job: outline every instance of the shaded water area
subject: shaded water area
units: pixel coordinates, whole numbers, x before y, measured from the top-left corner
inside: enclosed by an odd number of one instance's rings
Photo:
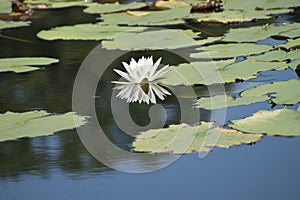
[[[117,171],[104,165],[90,155],[81,142],[75,130],[61,132],[52,136],[24,139],[0,143],[0,199],[73,199],[199,199],[299,199],[300,195],[299,187],[300,183],[300,162],[298,153],[300,149],[300,137],[291,138],[264,136],[263,141],[252,145],[244,145],[228,149],[214,149],[206,158],[200,159],[197,153],[183,156],[170,166],[154,172],[141,174],[131,174]],[[38,39],[35,35],[39,30],[64,25],[69,25],[95,21],[95,16],[82,13],[82,8],[61,9],[35,12],[30,27],[6,30],[1,33],[5,35],[18,37],[31,42],[24,42],[0,39],[0,57],[41,56],[59,58],[60,62],[38,71],[23,74],[7,73],[0,73],[0,112],[12,111],[19,112],[41,109],[54,113],[64,113],[72,110],[72,89],[77,72],[84,59],[91,50],[100,43],[96,41],[57,41],[49,42]],[[130,149],[132,138],[124,134],[117,128],[107,107],[110,102],[110,94],[113,86],[110,82],[118,77],[112,73],[112,65],[99,83],[96,95],[96,107],[98,118],[107,131],[108,137],[121,148]],[[226,93],[237,94],[245,88],[252,87],[258,84],[281,80],[298,79],[297,73],[290,69],[282,71],[272,71],[260,73],[259,78],[238,83],[226,84]],[[228,108],[226,120],[237,119],[252,115],[256,111],[263,109],[267,110],[274,109],[267,101],[250,105]],[[160,102],[166,109],[168,116],[166,125],[180,122],[180,114],[176,98],[170,97],[164,102]],[[149,122],[149,118],[143,114],[149,110],[148,106],[132,105],[133,118],[138,124],[145,125]],[[229,28],[237,25],[219,26],[211,26],[190,24],[197,27],[221,36]],[[146,52],[155,56],[164,55],[169,63],[179,63],[184,61],[166,52]],[[299,8],[293,15],[281,15],[276,21],[280,23],[287,21],[300,21]],[[195,86],[194,89],[199,96],[209,96],[207,88],[203,86]],[[201,120],[210,122],[210,111],[201,110]],[[143,165],[142,161],[135,161],[132,165]],[[141,55],[139,51],[130,55]],[[157,160],[152,162],[161,162]]]

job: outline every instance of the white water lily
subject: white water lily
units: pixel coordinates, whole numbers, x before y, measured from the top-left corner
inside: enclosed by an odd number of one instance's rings
[[[160,100],[164,100],[166,95],[171,95],[162,85],[159,81],[165,73],[169,72],[169,65],[167,65],[158,70],[160,63],[162,58],[159,58],[154,65],[152,56],[147,58],[143,57],[138,60],[138,63],[132,58],[129,64],[122,62],[127,72],[128,73],[116,69],[113,70],[122,77],[128,81],[121,82],[123,81],[111,81],[118,85],[113,89],[120,90],[117,96],[122,99],[126,99],[128,103],[129,102],[145,102],[149,105],[149,102],[156,104],[156,94]]]

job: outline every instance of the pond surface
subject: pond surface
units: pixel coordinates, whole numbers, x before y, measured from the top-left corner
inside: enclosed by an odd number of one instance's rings
[[[90,155],[81,142],[75,130],[68,130],[52,136],[27,139],[0,143],[0,188],[1,200],[20,199],[98,199],[248,199],[281,199],[298,200],[300,196],[299,186],[300,182],[300,137],[291,138],[264,136],[263,141],[252,145],[244,145],[228,149],[215,148],[206,158],[200,159],[197,153],[182,156],[173,164],[155,172],[139,174],[131,174],[118,171],[105,166]],[[69,8],[56,10],[36,11],[30,27],[6,30],[1,33],[30,41],[28,43],[0,38],[0,57],[41,56],[60,58],[60,62],[41,70],[24,74],[6,73],[0,73],[0,113],[8,111],[22,112],[39,109],[47,110],[52,113],[63,113],[72,110],[72,90],[77,71],[86,56],[100,42],[92,41],[59,41],[49,42],[38,39],[35,35],[40,30],[62,25],[68,25],[95,21],[95,16],[82,14],[82,8]],[[112,89],[110,80],[116,78],[109,75],[100,80],[96,100],[96,108],[99,120],[108,130],[107,134],[111,140],[123,149],[129,149],[133,138],[120,133],[105,105],[111,101],[104,94]],[[259,78],[238,83],[226,84],[226,89],[228,93],[238,94],[242,89],[266,82],[294,79],[298,79],[297,74],[292,70],[288,69],[283,71],[271,71],[261,73]],[[274,109],[271,104],[265,102],[231,108],[227,110],[226,120],[238,119],[248,116],[261,109],[267,110]],[[175,99],[169,98],[163,105],[168,113],[167,124],[179,123],[180,114]],[[231,26],[203,26],[202,29],[217,34],[222,34]],[[277,21],[300,21],[299,9],[294,15],[282,15]],[[149,119],[138,113],[134,118],[141,125],[149,123]],[[207,87],[195,86],[196,95],[208,95]],[[201,120],[210,121],[210,111],[201,110]],[[136,105],[133,109],[145,111],[149,108]],[[139,161],[131,161],[133,165],[144,165]]]

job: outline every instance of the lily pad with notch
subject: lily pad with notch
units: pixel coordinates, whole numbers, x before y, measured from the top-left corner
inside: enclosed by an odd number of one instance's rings
[[[228,148],[233,146],[237,146],[243,144],[251,144],[258,141],[263,136],[259,134],[244,134],[241,132],[217,127],[213,128],[213,122],[201,122],[201,125],[193,126],[185,124],[172,125],[167,128],[159,129],[155,129],[143,132],[134,140],[133,147],[134,151],[139,152],[160,153],[164,153],[185,154],[195,152],[207,152],[211,151],[213,147]]]
[[[11,72],[20,73],[38,70],[42,68],[34,66],[41,66],[48,65],[59,62],[59,60],[54,58],[40,57],[15,57],[11,58],[0,58],[0,72]]]
[[[120,4],[119,2],[115,2],[115,3],[94,4],[88,4],[88,6],[87,8],[83,10],[83,12],[91,14],[95,14],[108,13],[124,11],[128,10],[141,8],[147,6],[147,3],[141,2],[133,2],[126,4]]]
[[[21,113],[7,112],[0,115],[0,141],[15,140],[20,138],[29,137],[45,136],[52,135],[56,132],[64,130],[71,129],[78,127],[87,123],[87,117],[77,115],[76,113],[72,112],[67,113],[63,114],[51,114],[45,111],[41,110],[42,111],[33,111]]]
[[[300,114],[300,108],[300,107],[296,110],[285,108],[274,110],[266,111],[268,110],[262,110],[257,112],[253,115],[249,117],[243,119],[237,120],[232,120],[233,124],[229,125],[234,129],[244,132],[251,133],[263,134],[279,136],[300,136],[300,128],[299,124]]]
[[[125,12],[108,14],[104,14],[100,17],[104,20],[104,23],[114,25],[124,25],[122,24],[131,25],[162,25],[179,24],[184,22],[183,18],[189,15],[191,7],[187,6],[188,7],[182,7],[171,9],[159,11],[145,11]]]
[[[273,102],[276,104],[292,105],[297,103],[300,102],[300,95],[299,97],[300,89],[300,80],[296,79],[290,79],[292,80],[276,82],[273,83],[260,85],[254,88],[248,89],[242,92],[241,95],[244,98],[251,98],[255,96],[262,96],[267,95],[271,97]]]
[[[114,36],[112,41],[103,41],[102,43],[103,47],[110,50],[114,49],[129,50],[135,50],[156,49],[154,50],[161,49],[174,49],[195,46],[198,44],[193,40],[188,38],[188,37],[192,38],[197,36],[197,33],[195,33],[190,30],[181,30],[175,29],[171,30],[165,29],[163,30],[153,30],[140,32],[136,33],[131,31],[132,32],[123,32]]]
[[[107,25],[102,23],[98,23],[94,24],[86,23],[88,24],[79,24],[72,26],[64,26],[53,28],[49,30],[43,30],[38,33],[37,36],[42,39],[49,40],[60,40],[58,39],[65,40],[97,40],[112,39],[114,35],[118,34],[118,33],[127,31],[128,32],[133,33],[142,32],[142,31],[147,28],[139,27],[127,27],[123,26]]]
[[[243,43],[237,44],[239,43],[234,43],[232,44],[219,44],[202,47],[197,49],[200,52],[194,53],[190,55],[193,59],[194,58],[200,59],[207,58],[207,54],[213,59],[223,59],[236,57],[241,56],[245,56],[263,53],[268,51],[274,48],[268,45],[260,45],[248,43]]]

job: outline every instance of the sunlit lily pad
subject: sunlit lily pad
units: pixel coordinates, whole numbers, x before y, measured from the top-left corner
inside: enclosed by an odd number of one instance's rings
[[[265,39],[272,36],[280,36],[292,38],[297,37],[299,37],[300,25],[300,23],[295,23],[291,24],[287,23],[280,26],[277,26],[273,24],[267,24],[260,26],[256,26],[244,28],[233,28],[226,34],[225,35],[223,39],[225,41],[246,42],[254,42],[256,41]],[[295,35],[295,32],[297,32],[297,35]]]
[[[17,73],[19,73],[33,71],[41,69],[42,68],[36,67],[32,67],[34,66],[38,66],[49,65],[55,63],[56,63],[59,61],[58,59],[42,57],[14,57],[12,58],[1,58],[0,61],[0,72],[6,72],[11,71]]]
[[[10,13],[11,11],[11,0],[1,0],[0,13]]]
[[[290,39],[289,39],[287,43],[279,46],[280,47],[284,48],[288,50],[296,50],[294,49],[300,50],[300,38],[294,40]],[[299,38],[300,36],[300,30],[299,32]]]
[[[291,80],[278,82],[271,83],[273,84],[268,84],[260,85],[255,88],[253,88],[243,91],[241,94],[242,97],[246,97],[251,98],[255,96],[261,96],[269,94],[269,95],[272,99],[273,102],[277,104],[286,104],[291,105],[300,102],[300,80],[295,80]]]
[[[94,3],[92,3],[83,1],[84,0],[62,1],[61,2],[50,0],[30,0],[29,3],[30,6],[35,8],[36,9],[53,9],[64,8],[78,6],[87,6]]]
[[[224,3],[224,9],[237,10],[252,10],[257,9],[255,10],[272,9],[278,9],[295,7],[300,6],[300,4],[298,0],[288,0],[284,1],[278,0],[254,0],[250,1],[230,0],[226,0],[226,3]]]
[[[283,62],[278,62],[274,63],[270,62],[259,62],[254,60],[248,59],[244,61],[235,63],[233,59],[228,60],[209,62],[194,62],[190,64],[181,64],[176,67],[171,67],[171,71],[166,74],[164,79],[160,80],[165,84],[172,85],[186,85],[201,84],[208,85],[216,83],[233,82],[237,80],[246,80],[254,78],[258,75],[258,72],[272,70],[283,70],[288,68],[288,64]]]
[[[242,80],[247,80],[252,78],[256,78],[259,72],[271,70],[283,70],[287,68],[288,68],[288,64],[281,62],[274,63],[270,62],[258,62],[254,60],[248,59],[248,60],[232,64],[233,65],[223,67],[218,69],[222,76],[226,82],[233,82],[237,79]]]
[[[193,151],[204,152],[208,152],[214,147],[228,148],[239,145],[244,144],[250,144],[258,141],[263,135],[257,134],[244,134],[238,131],[220,128],[214,128],[209,130],[213,124],[211,123],[202,122],[201,125],[196,126],[192,126],[185,124],[176,125],[172,125],[167,128],[150,130],[146,132],[141,133],[136,139],[133,144],[134,151],[140,152],[161,153],[173,153],[177,154],[192,153]]]
[[[193,58],[207,58],[208,53],[211,58],[230,58],[240,56],[245,56],[250,55],[257,54],[271,50],[274,47],[272,47],[268,45],[259,45],[247,43],[235,44],[236,43],[232,44],[221,44],[213,45],[197,49],[195,49],[201,51],[196,53],[191,54],[192,59]]]
[[[44,111],[33,111],[29,112],[21,113],[7,112],[3,114],[0,114],[0,141],[13,140],[21,138],[28,137],[45,136],[54,134],[55,132],[64,130],[71,129],[78,127],[86,123],[86,117],[80,116],[74,113],[75,112],[71,112],[64,114],[51,114]]]
[[[268,52],[262,55],[255,57],[256,62],[257,61],[274,62],[288,62],[288,66],[294,69],[294,71],[299,63],[300,65],[300,50],[295,50],[287,52],[280,49],[277,50]]]
[[[232,120],[233,124],[230,125],[230,127],[243,132],[263,134],[271,135],[286,136],[300,136],[300,128],[299,124],[300,114],[300,107],[296,110],[292,110],[287,108],[283,108],[281,109],[268,111],[262,110],[264,111],[259,111],[252,116],[248,117],[244,119],[236,120]]]
[[[141,14],[138,16],[133,15],[127,12],[117,13],[108,14],[104,14],[100,17],[104,20],[104,23],[117,25],[115,24],[137,25],[163,25],[183,23],[183,18],[189,15],[191,7],[182,7],[178,8],[159,11],[140,11],[140,13],[144,12],[148,13],[144,15]]]
[[[199,22],[210,23],[219,23],[224,24],[240,22],[249,22],[258,19],[268,19],[272,17],[271,14],[279,14],[288,13],[292,11],[289,9],[268,10],[251,10],[245,9],[247,10],[229,10],[225,9],[223,12],[213,13],[195,13],[191,14],[188,18],[190,18],[194,19]]]
[[[159,30],[145,31],[138,33],[129,32],[125,32],[118,34],[114,36],[112,41],[103,41],[102,44],[104,48],[109,49],[133,50],[154,49],[174,49],[193,46],[198,45],[195,41],[185,38],[189,37],[198,36],[190,30],[184,30],[186,31],[176,29],[172,30],[165,29],[163,30]]]
[[[167,73],[165,75],[161,82],[168,85],[188,85],[201,84],[208,85],[216,83],[224,83],[224,80],[220,73],[218,72],[217,68],[222,68],[231,64],[234,62],[234,58],[230,60],[226,60],[213,62],[199,62],[185,63],[181,64],[178,66],[170,66],[170,71]]]
[[[197,42],[201,45],[207,45],[221,40],[223,38],[221,37],[207,37],[209,38],[198,40]]]
[[[266,53],[255,57],[256,60],[258,61],[273,62],[273,61],[280,62],[285,60],[288,59],[287,54],[288,53],[282,50],[278,49],[278,50],[267,52]]]
[[[189,8],[190,4],[188,2],[182,1],[171,0],[167,1],[161,0],[159,0],[155,2],[155,7],[162,9],[171,9],[181,7],[186,7],[188,6]]]
[[[97,5],[93,4],[87,8],[83,10],[86,13],[95,14],[108,13],[115,12],[124,11],[132,9],[136,9],[147,6],[147,4],[143,2],[134,2],[126,4],[119,4],[119,2],[115,2],[116,3],[95,4]]]
[[[72,26],[65,26],[53,28],[49,30],[44,30],[39,32],[37,35],[40,38],[48,40],[56,40],[60,39],[65,40],[96,40],[111,39],[115,34],[126,31],[130,31],[132,33],[140,32],[145,29],[143,28],[138,28],[114,26],[105,25],[101,23],[98,23],[94,24],[80,24]]]
[[[0,20],[0,29],[12,28],[25,26],[29,26],[30,24],[30,22],[26,21],[4,21]]]
[[[220,109],[220,108],[236,106],[247,105],[254,103],[266,101],[270,99],[277,104],[294,104],[300,102],[300,96],[299,98],[300,89],[299,91],[300,84],[300,80],[291,80],[287,81],[281,82],[276,82],[272,84],[259,85],[255,88],[253,88],[246,90],[241,93],[241,97],[237,98],[232,98],[234,97],[220,95],[211,97],[202,97],[196,102],[196,107],[200,108],[204,108],[209,110],[214,109]],[[226,106],[224,102],[225,97],[226,99]]]
[[[269,97],[267,96],[255,96],[250,98],[244,97],[246,98],[234,98],[230,96],[223,97],[225,96],[221,95],[216,95],[218,96],[208,97],[202,97],[197,101],[196,106],[198,108],[203,108],[208,110],[224,108],[225,107],[231,107],[236,106],[247,105],[259,102],[263,102],[269,99]],[[226,103],[224,106],[224,99],[226,99]]]

